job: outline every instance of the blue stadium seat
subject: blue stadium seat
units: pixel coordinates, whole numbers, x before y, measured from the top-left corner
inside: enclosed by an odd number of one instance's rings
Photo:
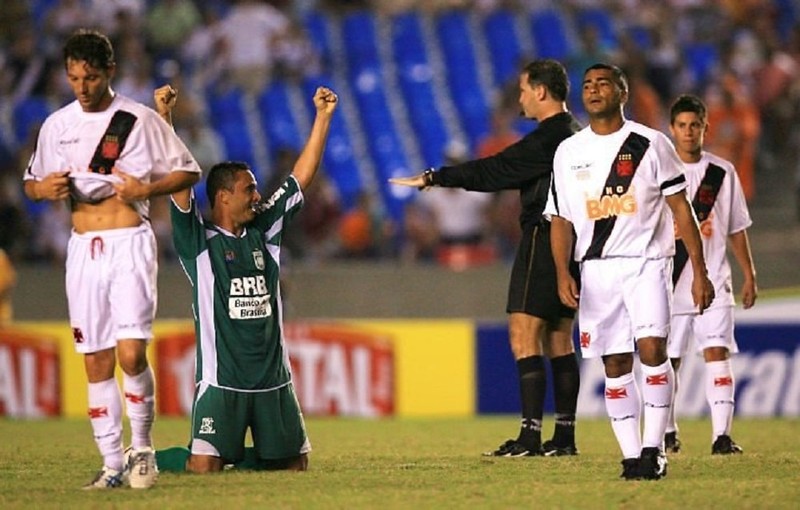
[[[715,44],[708,42],[699,42],[693,43],[685,44],[683,48],[684,57],[695,81],[695,86],[698,90],[702,90],[706,85],[714,70],[719,63],[719,50]]]
[[[490,131],[490,113],[488,104],[480,83],[473,41],[470,33],[468,15],[462,11],[454,10],[441,14],[437,20],[437,33],[447,69],[447,75],[450,94],[457,108],[463,129],[469,140],[470,146],[474,148]]]
[[[14,129],[14,135],[18,143],[23,143],[31,135],[34,129],[37,133],[40,126],[46,118],[53,110],[45,98],[36,96],[29,96],[16,104],[13,109]]]
[[[262,126],[267,137],[267,141],[273,151],[282,148],[289,148],[298,152],[304,144],[291,107],[289,97],[288,84],[282,80],[275,80],[263,90],[258,99],[258,104]]]
[[[531,22],[532,36],[534,40],[536,53],[539,58],[552,58],[558,60],[566,60],[569,56],[573,54],[574,50],[567,32],[567,23],[560,11],[553,9],[545,9],[536,11],[531,14]]]
[[[325,172],[338,192],[343,206],[347,209],[355,205],[358,196],[364,188],[359,161],[356,158],[349,127],[345,117],[340,110],[339,114],[333,116],[329,133],[327,146],[323,156],[323,167]],[[315,77],[308,77],[302,82],[303,97],[312,97],[317,87],[321,85],[331,85],[336,88],[332,78],[324,75]],[[307,101],[308,115],[315,115],[315,108],[311,101]]]
[[[400,135],[397,131],[394,119],[391,113],[386,95],[384,80],[385,70],[379,55],[375,16],[371,13],[366,11],[358,11],[346,15],[342,22],[342,35],[350,82],[366,137],[368,148],[376,170],[376,181],[382,193],[386,209],[396,221],[401,221],[407,194],[400,194],[387,182],[389,178],[398,175],[406,175],[410,172]]]
[[[310,40],[318,52],[327,68],[332,64],[333,60],[330,38],[330,29],[327,17],[322,12],[316,11],[309,11],[304,18],[304,25]]]
[[[590,26],[595,28],[598,34],[598,38],[603,47],[609,48],[613,48],[617,47],[618,43],[614,22],[610,14],[603,8],[585,8],[577,11],[575,15],[575,22],[577,30],[583,30]]]
[[[424,41],[422,28],[419,14],[415,12],[408,12],[395,17],[392,22],[392,52],[397,71],[400,88],[409,117],[425,166],[439,167],[442,163],[444,147],[448,139],[447,131],[436,101],[433,88],[433,70],[430,63]]]
[[[520,62],[523,57],[522,46],[517,35],[513,13],[506,9],[498,9],[485,18],[483,28],[491,55],[494,83],[497,87],[501,87],[518,77]]]

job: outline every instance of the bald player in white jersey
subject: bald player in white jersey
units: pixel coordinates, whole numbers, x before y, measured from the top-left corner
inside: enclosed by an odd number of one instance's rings
[[[622,111],[628,96],[627,78],[617,66],[596,63],[584,72],[582,99],[589,118],[589,126],[563,141],[555,153],[554,177],[546,212],[552,216],[552,247],[557,271],[559,295],[565,305],[579,309],[580,345],[584,358],[602,357],[606,374],[605,403],[623,458],[623,479],[658,479],[666,475],[666,458],[662,448],[667,419],[673,396],[673,371],[665,349],[670,326],[672,289],[671,274],[674,241],[671,211],[684,236],[695,275],[691,291],[698,310],[704,310],[713,299],[714,290],[707,276],[698,227],[685,192],[686,182],[682,167],[666,135],[624,118]],[[574,231],[576,235],[574,257],[581,265],[581,291],[568,270]],[[641,397],[633,373],[633,350],[638,350],[644,378]],[[644,405],[644,430],[640,432],[640,411]]]
[[[708,127],[706,106],[697,96],[683,94],[673,103],[670,113],[670,129],[678,155],[686,169],[689,196],[699,221],[704,252],[710,277],[715,287],[716,297],[707,310],[700,316],[691,301],[690,287],[693,276],[692,266],[686,264],[686,251],[678,231],[673,272],[675,287],[671,333],[668,342],[668,354],[675,370],[676,392],[681,358],[687,353],[692,339],[697,350],[703,354],[705,365],[705,392],[710,410],[712,426],[711,454],[742,454],[742,449],[730,437],[734,407],[735,383],[729,355],[739,351],[734,336],[734,299],[731,268],[727,258],[728,240],[743,277],[741,296],[743,307],[747,309],[753,306],[757,297],[756,273],[746,229],[752,224],[742,187],[734,167],[730,162],[703,150],[704,136]],[[677,453],[681,448],[673,403],[665,437],[666,452]]]
[[[157,472],[151,434],[154,417],[154,379],[145,353],[156,311],[157,250],[155,238],[148,219],[148,198],[188,188],[199,180],[200,170],[189,151],[169,126],[155,111],[115,93],[110,86],[116,69],[113,49],[107,37],[95,31],[79,30],[68,39],[63,50],[66,75],[76,99],[46,118],[38,136],[36,148],[24,176],[24,191],[31,200],[67,201],[71,210],[72,232],[68,245],[66,283],[70,321],[77,353],[83,354],[88,384],[88,411],[96,444],[103,458],[103,467],[85,489],[116,488],[128,484],[134,488],[148,488],[155,482]],[[122,372],[125,409],[131,425],[131,448],[124,454],[122,432],[122,399],[115,375],[117,359]]]

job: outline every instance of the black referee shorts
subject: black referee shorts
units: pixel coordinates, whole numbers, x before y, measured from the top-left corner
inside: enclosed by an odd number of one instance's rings
[[[558,295],[556,274],[550,242],[550,222],[544,221],[539,225],[525,229],[512,269],[508,295],[507,308],[508,313],[521,312],[550,321],[556,321],[562,318],[573,318],[576,311],[562,304]],[[570,270],[577,283],[580,284],[578,265],[571,259]]]

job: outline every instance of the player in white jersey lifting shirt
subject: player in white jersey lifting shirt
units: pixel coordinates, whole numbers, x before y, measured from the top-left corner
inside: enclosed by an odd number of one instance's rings
[[[24,191],[31,200],[69,201],[73,231],[68,245],[66,284],[70,319],[76,351],[83,354],[88,382],[88,410],[96,442],[105,464],[87,488],[115,488],[128,481],[133,488],[146,488],[154,483],[156,470],[151,435],[154,412],[154,381],[146,356],[146,346],[151,336],[156,307],[156,277],[157,267],[155,239],[147,218],[149,198],[189,187],[199,179],[200,170],[188,150],[172,130],[153,110],[115,93],[110,86],[116,70],[113,49],[107,37],[95,31],[80,30],[68,39],[63,50],[66,75],[76,99],[46,118],[38,136],[36,148],[24,176]],[[117,358],[123,373],[123,387],[131,430],[132,453],[126,466],[122,446],[122,401],[114,374]]]
[[[691,290],[699,310],[705,309],[713,298],[713,288],[707,277],[697,224],[684,190],[686,183],[680,163],[669,140],[659,132],[624,118],[622,111],[628,96],[627,78],[618,67],[599,63],[585,70],[582,97],[590,125],[561,143],[554,158],[554,177],[546,212],[552,215],[552,244],[558,278],[559,296],[566,305],[579,308],[580,344],[584,357],[602,357],[606,374],[605,403],[623,458],[623,479],[658,479],[666,474],[666,459],[661,448],[673,392],[673,371],[665,353],[671,313],[671,272],[674,243],[671,211],[684,234],[692,265],[697,271]],[[581,263],[581,292],[568,270],[574,228],[576,235],[574,258]],[[644,379],[641,396],[632,372],[634,350],[638,350]],[[644,430],[640,432],[640,408],[644,402]]]
[[[731,268],[726,255],[728,240],[743,277],[741,296],[744,309],[752,307],[757,297],[756,275],[746,229],[752,224],[741,183],[731,162],[703,150],[704,135],[708,127],[706,106],[697,96],[682,95],[673,103],[670,113],[670,128],[678,154],[686,169],[689,194],[701,225],[700,230],[709,273],[717,296],[703,315],[698,315],[691,301],[690,287],[693,274],[691,265],[686,264],[686,253],[681,238],[676,241],[676,254],[673,271],[675,288],[671,335],[668,342],[668,353],[676,373],[676,384],[681,360],[688,350],[690,340],[694,339],[697,350],[702,352],[705,364],[705,392],[711,413],[712,431],[712,454],[741,454],[742,450],[730,437],[734,406],[735,383],[729,355],[738,351],[734,335],[734,301]],[[673,404],[665,438],[665,449],[676,454],[681,446],[677,434],[678,429]]]
[[[292,383],[283,334],[283,322],[279,281],[281,242],[284,230],[303,203],[303,190],[311,184],[319,165],[338,98],[329,88],[319,87],[313,99],[316,109],[316,117],[309,137],[288,179],[265,203],[261,204],[254,175],[245,163],[225,162],[212,167],[205,183],[211,210],[211,222],[200,218],[190,189],[174,193],[171,211],[175,248],[193,288],[197,350],[195,399],[193,407],[191,452],[185,469],[198,473],[221,471],[226,464],[236,464],[245,459],[245,437],[248,427],[252,435],[255,454],[265,468],[305,470],[310,447]]]

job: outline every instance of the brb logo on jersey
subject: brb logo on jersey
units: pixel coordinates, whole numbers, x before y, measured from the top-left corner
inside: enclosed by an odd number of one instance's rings
[[[267,288],[265,275],[257,275],[250,277],[246,277],[232,278],[230,283],[229,300],[229,317],[232,319],[248,319],[265,318],[272,315],[272,311],[270,303],[270,295]]]
[[[591,220],[597,220],[607,218],[613,216],[628,215],[632,215],[636,213],[638,208],[635,198],[631,190],[626,191],[623,186],[607,186],[602,196],[598,199],[587,199],[586,204],[587,217]]]

